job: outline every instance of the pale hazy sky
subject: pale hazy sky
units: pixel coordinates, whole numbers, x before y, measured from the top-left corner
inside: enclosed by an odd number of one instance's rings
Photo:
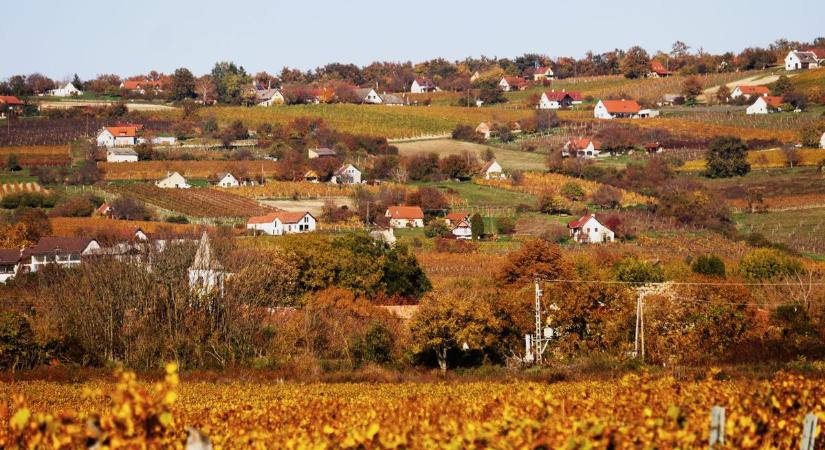
[[[526,52],[581,57],[588,49],[598,52],[640,44],[649,51],[668,50],[674,41],[683,40],[694,49],[702,47],[711,52],[738,51],[747,46],[766,46],[777,38],[808,41],[825,34],[825,0],[679,0],[503,1],[471,0],[411,1],[343,0],[339,1],[185,0],[74,0],[0,0],[0,56],[0,78],[38,71],[59,80],[76,72],[85,80],[103,72],[126,76],[156,70],[169,73],[179,66],[187,67],[199,75],[209,71],[217,60],[231,60],[251,71],[279,72],[283,65],[307,70],[332,61],[362,65],[378,60],[416,62],[440,56],[453,61],[467,56],[514,57]]]

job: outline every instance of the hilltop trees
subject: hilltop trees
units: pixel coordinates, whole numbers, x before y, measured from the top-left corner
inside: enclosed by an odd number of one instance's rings
[[[634,46],[628,50],[621,62],[621,68],[622,72],[626,78],[631,79],[642,78],[646,76],[649,71],[649,67],[650,59],[648,53],[642,48],[638,46]]]
[[[703,86],[702,82],[699,78],[695,76],[691,76],[684,81],[682,88],[682,94],[685,98],[688,103],[694,103],[696,99],[702,92]]]
[[[211,72],[211,79],[215,86],[218,100],[224,103],[233,104],[243,104],[247,99],[247,91],[246,86],[251,83],[251,78],[242,66],[238,67],[232,62],[224,62],[217,62]]]
[[[731,136],[715,137],[710,143],[709,148],[706,154],[707,168],[704,174],[710,178],[725,178],[737,176],[742,176],[748,173],[751,167],[747,160],[747,148],[740,138]]]
[[[182,100],[188,98],[194,98],[196,93],[195,89],[196,87],[196,82],[192,72],[185,68],[177,68],[171,78],[171,98],[174,100]]]

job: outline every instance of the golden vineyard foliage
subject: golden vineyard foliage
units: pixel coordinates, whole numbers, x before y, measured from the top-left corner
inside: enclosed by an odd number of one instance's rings
[[[9,155],[14,154],[20,157],[51,156],[70,156],[70,147],[66,145],[60,145],[56,146],[16,146],[0,147],[0,156],[4,157]]]
[[[643,128],[660,128],[665,129],[675,135],[707,138],[719,136],[737,136],[744,140],[759,139],[769,140],[776,139],[782,142],[787,142],[798,139],[799,132],[794,129],[762,128],[752,126],[753,116],[747,116],[743,113],[734,120],[728,120],[716,115],[707,114],[705,118],[700,117],[701,113],[680,117],[659,117],[641,120],[635,119],[620,119],[621,122],[637,125]]]
[[[115,230],[130,234],[138,227],[146,233],[167,232],[176,234],[195,233],[203,227],[198,225],[186,224],[178,224],[154,221],[118,220],[101,217],[52,217],[48,219],[52,228],[52,235],[56,236],[67,237],[78,236],[91,231],[106,230],[110,231]]]
[[[175,189],[164,189],[151,184],[132,184],[130,185],[108,185],[103,187],[107,192],[115,195],[133,198],[153,207],[194,217],[247,217],[266,214],[272,211],[272,208],[266,207],[251,199],[219,190],[207,188]]]
[[[118,383],[90,382],[86,386],[41,382],[26,382],[2,386],[2,393],[17,392],[11,410],[3,409],[0,443],[4,448],[75,448],[88,437],[86,418],[98,418],[100,433],[112,448],[181,448],[189,426],[209,437],[216,449],[255,448],[315,449],[334,448],[406,448],[411,449],[460,448],[570,448],[574,449],[685,448],[708,448],[710,407],[717,405],[726,407],[725,448],[799,448],[804,416],[811,411],[825,420],[825,382],[782,373],[769,380],[716,381],[713,375],[702,381],[678,381],[671,377],[658,378],[633,374],[616,381],[565,382],[550,384],[530,382],[406,383],[395,384],[243,383],[178,383],[175,366],[169,366],[165,380],[152,387],[135,382],[134,374],[122,373]],[[88,393],[110,390],[109,400]],[[825,448],[820,425],[816,448]]]
[[[783,168],[788,166],[787,159],[787,155],[779,148],[767,150],[757,151],[752,151],[747,154],[748,161],[753,169]],[[799,161],[795,162],[794,166],[811,166],[816,165],[825,158],[825,150],[817,149],[801,149],[797,151],[798,153]],[[706,169],[706,162],[704,159],[687,161],[683,166],[677,168],[677,170],[690,171],[702,171]]]
[[[8,183],[0,184],[0,198],[6,195],[26,192],[29,193],[33,192],[45,194],[49,194],[49,191],[36,182],[21,182],[17,183]]]
[[[199,178],[203,179],[222,172],[231,172],[237,176],[246,175],[253,176],[263,174],[266,178],[274,175],[278,162],[270,161],[220,161],[212,160],[190,161],[142,161],[125,164],[121,163],[113,163],[99,162],[97,166],[105,171],[104,178],[108,180],[156,180],[164,177],[170,172],[176,171],[186,178]]]
[[[478,184],[537,195],[548,193],[558,193],[560,189],[564,184],[572,182],[581,186],[587,196],[591,196],[603,185],[597,182],[575,178],[560,174],[552,173],[540,173],[528,172],[524,174],[523,179],[519,184],[514,184],[510,181],[506,180],[490,180],[477,178],[473,181]],[[652,198],[636,193],[624,190],[620,190],[622,194],[621,205],[627,207],[650,203],[654,201]]]
[[[298,197],[305,198],[349,196],[353,194],[356,186],[348,185],[336,185],[328,183],[317,183],[298,181],[280,181],[268,180],[266,184],[253,186],[242,186],[234,188],[215,188],[228,192],[245,197],[254,198],[285,198]],[[378,186],[360,185],[358,187],[374,193],[379,191]]]

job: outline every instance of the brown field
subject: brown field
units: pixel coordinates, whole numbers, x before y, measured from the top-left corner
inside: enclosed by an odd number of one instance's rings
[[[490,149],[494,151],[498,162],[507,170],[544,170],[546,155],[523,151],[492,147],[486,145],[448,139],[433,139],[399,143],[393,144],[398,147],[400,155],[409,155],[419,153],[437,153],[441,157],[452,154],[460,154],[466,151],[476,155],[481,161],[481,155],[485,150]]]
[[[126,186],[108,185],[103,188],[112,194],[130,197],[160,209],[199,218],[230,217],[243,218],[258,215],[263,215],[274,210],[251,199],[226,192],[207,188],[175,189],[162,189],[150,184],[135,184]]]
[[[771,150],[754,151],[748,152],[748,160],[753,169],[767,169],[784,168],[788,167],[787,158],[784,152],[780,149],[769,149]],[[800,161],[795,165],[802,166],[815,166],[825,158],[825,149],[799,149]],[[705,171],[707,162],[703,159],[687,161],[683,166],[678,168],[678,170],[694,172]]]
[[[83,233],[93,232],[97,230],[132,232],[136,228],[141,228],[144,232],[151,233],[165,232],[177,234],[182,234],[191,233],[203,228],[201,225],[181,224],[175,224],[163,222],[118,220],[110,219],[99,217],[54,217],[49,219],[52,227],[52,234],[55,236],[68,237],[81,235]]]
[[[153,180],[163,178],[169,172],[176,171],[188,178],[207,178],[220,172],[231,172],[237,176],[244,174],[259,174],[263,172],[264,176],[268,177],[273,175],[277,166],[277,162],[271,161],[141,161],[132,163],[115,163],[99,162],[97,166],[105,171],[104,180]]]
[[[298,182],[282,181],[274,181],[268,180],[266,184],[254,186],[243,186],[236,188],[214,188],[240,196],[258,199],[281,199],[304,198],[316,198],[350,196],[353,192],[355,187],[347,185],[335,185],[327,183],[316,183],[297,181]],[[375,192],[379,191],[377,186],[362,185],[361,188]]]

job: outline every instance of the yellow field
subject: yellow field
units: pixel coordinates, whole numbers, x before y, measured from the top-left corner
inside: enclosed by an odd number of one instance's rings
[[[177,224],[161,222],[142,221],[117,220],[98,217],[54,217],[49,219],[52,227],[52,235],[56,236],[67,237],[78,236],[80,232],[88,232],[98,230],[105,230],[109,231],[114,230],[131,233],[136,228],[140,228],[147,233],[155,233],[159,231],[166,231],[174,233],[185,233],[195,231],[200,226],[187,224]]]
[[[234,194],[246,197],[255,198],[307,198],[348,196],[353,194],[355,187],[348,185],[335,185],[328,183],[294,182],[284,181],[267,181],[265,185],[251,186],[243,186],[235,188],[215,188]],[[362,188],[374,192],[378,191],[378,186],[361,185]]]
[[[99,381],[80,384],[45,382],[22,382],[0,385],[0,396],[15,399],[10,410],[3,409],[0,445],[4,448],[82,448],[87,437],[86,418],[100,413],[99,430],[113,448],[183,448],[189,426],[210,438],[215,449],[247,449],[404,448],[408,449],[463,448],[707,448],[711,406],[726,407],[725,448],[799,448],[804,416],[812,411],[825,420],[825,384],[818,380],[781,374],[771,380],[703,381],[677,381],[671,378],[652,379],[632,374],[617,381],[541,383],[526,382],[416,383],[389,384],[249,383],[180,383],[172,366],[165,380],[153,387],[138,383],[132,374],[124,374],[117,385]]]
[[[748,152],[748,160],[752,168],[757,169],[780,168],[787,167],[787,158],[781,149],[773,149],[769,150]],[[825,150],[821,149],[799,149],[800,160],[799,166],[811,166],[816,165],[825,158]],[[677,170],[685,171],[702,171],[706,169],[706,161],[703,159],[688,161]]]
[[[563,184],[570,182],[574,182],[581,186],[586,195],[589,196],[596,192],[603,185],[599,183],[587,180],[579,179],[559,174],[551,173],[537,173],[529,172],[524,174],[524,179],[520,184],[514,185],[509,181],[496,180],[474,179],[474,182],[478,184],[527,193],[538,196],[547,192],[557,193]],[[654,199],[633,192],[621,190],[622,194],[621,205],[626,207],[652,203]]]
[[[6,183],[0,184],[0,198],[6,195],[27,192],[35,192],[44,194],[48,194],[49,191],[36,182],[20,182],[18,183]]]
[[[5,156],[12,154],[19,156],[17,157],[28,156],[51,156],[55,155],[70,156],[70,151],[68,146],[62,145],[64,146],[24,146],[0,147],[0,155]]]
[[[168,172],[176,171],[187,178],[207,178],[220,172],[232,172],[236,177],[241,174],[257,175],[263,173],[267,177],[273,176],[277,162],[271,161],[141,161],[130,163],[113,163],[99,162],[98,166],[105,171],[104,180],[155,180],[165,177]]]

